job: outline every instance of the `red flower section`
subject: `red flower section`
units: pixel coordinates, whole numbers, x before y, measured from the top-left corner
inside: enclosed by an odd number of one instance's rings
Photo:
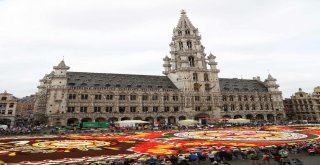
[[[128,141],[132,140],[132,138],[130,138],[131,134],[117,135],[105,135],[101,134],[103,135],[73,135],[65,136],[65,138],[72,139],[76,139],[93,140],[100,140],[104,141],[109,140]]]
[[[139,144],[138,144],[134,147],[130,149],[132,151],[144,154],[157,155],[164,155],[177,154],[178,152],[177,148],[181,147],[180,146],[179,144],[168,144],[160,142],[143,142]]]
[[[163,136],[165,134],[169,132],[136,132],[135,135],[131,136],[134,138],[139,138],[150,139],[159,138]]]

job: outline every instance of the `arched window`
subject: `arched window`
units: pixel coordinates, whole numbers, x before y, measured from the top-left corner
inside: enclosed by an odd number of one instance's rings
[[[233,101],[233,96],[229,96],[229,101]]]
[[[269,105],[267,104],[265,106],[267,111],[268,109],[269,111]]]
[[[252,110],[256,110],[256,107],[253,103],[252,108]]]
[[[243,107],[240,103],[239,109],[242,110],[243,110]]]
[[[185,31],[186,35],[190,35],[190,30],[186,29],[188,30]]]
[[[198,81],[198,74],[197,73],[193,73],[193,81]]]
[[[207,73],[204,73],[204,81],[209,81],[209,78]]]
[[[192,42],[191,41],[187,41],[187,45],[188,49],[192,49]]]
[[[179,49],[182,50],[183,50],[183,42],[180,41],[179,44]]]
[[[190,67],[194,67],[195,66],[194,61],[194,57],[190,56],[191,57],[188,57]]]
[[[180,36],[182,35],[182,31],[180,29],[178,32],[179,37]]]

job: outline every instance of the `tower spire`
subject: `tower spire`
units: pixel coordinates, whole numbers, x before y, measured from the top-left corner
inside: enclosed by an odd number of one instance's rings
[[[196,29],[191,22],[187,16],[186,12],[185,10],[181,10],[180,14],[181,12],[180,18],[179,20],[176,28],[179,29],[183,30],[186,29],[192,30]]]
[[[172,39],[170,45],[171,50],[170,53],[171,57],[165,57],[163,60],[164,74],[168,76],[180,89],[184,90],[205,91],[219,91],[218,76],[219,71],[217,68],[217,62],[215,62],[215,56],[211,53],[207,58],[204,51],[204,47],[201,43],[201,36],[200,36],[197,28],[193,26],[187,15],[185,10],[180,10],[180,17],[177,25],[174,29]],[[208,64],[211,67],[208,70]],[[214,85],[215,88],[211,90],[211,89]]]

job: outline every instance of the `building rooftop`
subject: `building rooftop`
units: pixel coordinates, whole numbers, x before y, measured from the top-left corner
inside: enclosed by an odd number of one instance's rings
[[[102,73],[77,72],[76,72],[67,72],[67,85],[71,87],[93,87],[97,88],[101,87],[101,88],[105,87],[122,88],[132,88],[139,89],[137,88],[148,89],[178,89],[167,76],[144,75],[124,74]],[[219,79],[221,93],[222,92],[234,91],[237,92],[267,92],[268,90],[266,86],[260,81],[257,80],[241,79],[232,78],[234,79],[222,78]]]
[[[243,79],[231,78],[233,79],[223,78],[219,78],[220,88],[221,92],[235,91],[242,92],[267,92],[268,90],[268,89],[263,83],[263,82],[257,80]]]
[[[131,88],[154,89],[177,89],[177,87],[173,84],[169,78],[165,76],[143,75],[123,74],[101,73],[76,72],[67,72],[67,85],[69,86],[80,87],[95,87],[97,88],[102,87]]]

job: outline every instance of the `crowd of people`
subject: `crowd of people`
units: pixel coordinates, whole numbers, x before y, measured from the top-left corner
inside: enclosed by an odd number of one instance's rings
[[[293,159],[294,155],[301,153],[306,153],[311,156],[320,154],[320,143],[312,142],[305,142],[293,145],[273,146],[265,147],[247,148],[227,147],[220,150],[206,150],[181,154],[179,155],[173,155],[153,156],[147,159],[142,160],[140,159],[122,159],[106,161],[102,163],[97,163],[97,164],[120,165],[146,165],[144,164],[153,165],[190,165],[207,164],[216,165],[231,164],[237,160],[245,160],[250,161],[252,165],[269,165],[275,162],[280,165],[302,165],[302,162],[298,159]],[[37,134],[44,132],[40,132],[49,126],[38,121],[31,117],[16,117],[15,127],[10,127],[5,130],[0,128],[0,135],[14,135]],[[155,128],[145,125],[138,125],[131,130],[138,130],[151,131]],[[170,125],[166,126],[159,126],[159,129],[163,130],[172,129],[190,129],[187,127],[178,127]],[[122,130],[114,126],[109,128],[108,132],[131,131],[127,129]],[[195,126],[191,128],[192,129],[204,129],[209,127],[207,126],[203,126],[199,127]],[[246,125],[246,127],[260,127],[260,125]],[[233,125],[233,127],[243,127],[243,125]],[[76,131],[78,130],[72,129],[70,131]],[[222,128],[226,126],[221,126]]]
[[[303,162],[296,158],[293,158],[298,154],[305,154],[307,153],[311,156],[313,156],[320,153],[319,143],[309,143],[305,142],[300,144],[283,146],[263,147],[252,148],[242,149],[238,148],[228,149],[223,149],[219,151],[215,151],[203,152],[202,151],[186,153],[177,155],[168,155],[152,156],[148,158],[142,159],[125,159],[127,158],[112,160],[96,162],[95,164],[117,165],[198,165],[202,164],[207,165],[229,165],[236,164],[237,160],[251,162],[248,164],[255,165],[268,165],[272,164],[285,165],[303,165]],[[309,151],[314,150],[311,152]]]
[[[12,126],[7,127],[6,129],[0,128],[0,135],[8,136],[9,135],[22,135],[33,134],[37,134],[41,133],[42,130],[48,126],[43,122],[35,119],[32,114],[29,115],[18,115],[16,116],[14,125]]]

